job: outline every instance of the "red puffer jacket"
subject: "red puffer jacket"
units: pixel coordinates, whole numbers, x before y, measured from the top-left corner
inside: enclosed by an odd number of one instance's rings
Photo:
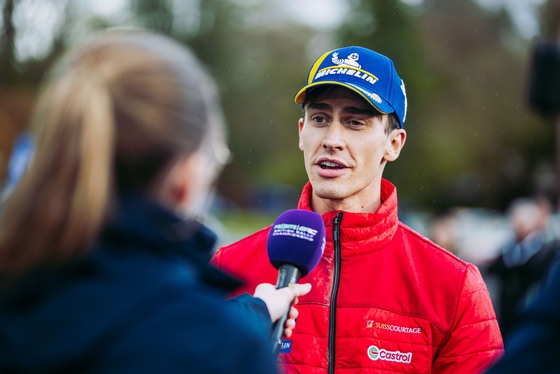
[[[375,214],[362,214],[334,211],[323,215],[327,231],[327,242],[324,254],[319,264],[302,282],[310,282],[314,286],[309,294],[300,298],[298,306],[299,316],[291,341],[287,343],[279,358],[288,373],[454,373],[479,373],[489,366],[503,351],[502,338],[486,286],[477,268],[436,245],[398,221],[396,188],[390,183],[383,179],[381,191],[382,204]],[[238,292],[252,291],[261,282],[276,283],[277,271],[268,261],[266,243],[269,227],[218,251],[212,260],[216,265],[245,281],[247,286]],[[299,208],[310,210],[311,185],[307,184],[299,203]]]

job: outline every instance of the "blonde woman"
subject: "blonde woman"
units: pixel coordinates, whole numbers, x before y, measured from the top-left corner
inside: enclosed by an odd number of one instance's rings
[[[190,50],[167,38],[147,32],[112,32],[99,36],[85,46],[68,54],[53,70],[40,97],[34,116],[36,147],[33,162],[6,201],[0,226],[0,372],[83,373],[275,373],[269,334],[272,321],[278,319],[294,298],[309,291],[308,285],[276,291],[269,283],[258,287],[254,298],[248,295],[226,302],[223,297],[239,284],[207,263],[216,237],[194,218],[200,213],[208,191],[228,155],[214,84]],[[291,308],[285,334],[290,334],[298,312]]]

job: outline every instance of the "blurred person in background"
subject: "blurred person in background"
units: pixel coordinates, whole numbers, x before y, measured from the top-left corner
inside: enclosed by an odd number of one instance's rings
[[[535,297],[526,309],[521,312],[517,323],[512,329],[505,342],[506,346],[505,354],[496,365],[489,370],[486,374],[523,374],[528,373],[551,374],[560,372],[560,338],[560,260],[558,255],[550,266]]]
[[[294,298],[309,291],[308,284],[277,290],[270,284],[259,285],[254,298],[247,294],[228,302],[223,297],[240,283],[207,264],[216,236],[199,221],[212,185],[228,156],[222,119],[214,83],[190,50],[167,38],[147,32],[115,31],[104,34],[66,56],[52,71],[33,114],[36,145],[34,160],[6,201],[0,225],[0,373],[275,373],[277,368],[271,353],[271,324],[290,308],[285,334],[290,335],[298,312],[289,306]]]
[[[497,290],[494,296],[498,318],[503,336],[507,337],[519,320],[521,314],[538,292],[541,282],[551,263],[557,255],[559,243],[557,235],[551,226],[552,204],[544,198],[519,198],[513,201],[508,208],[507,214],[513,233],[512,239],[501,248],[500,254],[488,267],[486,273],[490,277],[497,279]]]
[[[327,229],[327,240],[324,255],[316,268],[307,276],[314,287],[310,293],[300,298],[298,323],[294,330],[289,351],[280,352],[280,359],[288,373],[440,373],[469,374],[481,372],[501,354],[503,347],[501,335],[487,288],[476,266],[460,259],[398,221],[397,188],[382,176],[385,166],[398,159],[406,138],[404,127],[407,103],[405,86],[390,59],[369,49],[353,46],[327,52],[318,58],[310,69],[305,86],[296,93],[295,101],[302,105],[303,113],[298,122],[299,142],[309,180],[300,197],[298,208],[317,212],[322,215]],[[237,292],[250,291],[260,282],[273,282],[277,273],[267,259],[266,241],[270,226],[231,245],[220,249],[212,259],[218,266],[243,278],[248,285]]]
[[[456,219],[451,212],[435,216],[432,220],[432,223],[430,229],[430,237],[435,243],[449,251],[457,255],[457,248],[456,250],[457,243],[455,231],[455,228],[457,224]]]

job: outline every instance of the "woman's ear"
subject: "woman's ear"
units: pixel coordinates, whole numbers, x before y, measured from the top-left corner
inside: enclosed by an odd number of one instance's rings
[[[178,158],[167,170],[162,177],[162,181],[159,187],[158,195],[163,201],[174,208],[178,208],[186,206],[192,198],[192,194],[197,190],[196,186],[200,179],[199,171],[202,160],[200,160],[199,153],[196,152],[188,156]]]
[[[189,192],[189,188],[186,182],[186,178],[181,177],[188,172],[189,165],[188,158],[181,158],[173,163],[164,177],[161,190],[161,197],[167,202],[174,206],[180,205],[187,197]]]
[[[406,138],[406,131],[403,129],[394,129],[388,136],[388,140],[386,152],[384,158],[387,161],[395,161],[399,156],[401,151],[404,146]]]

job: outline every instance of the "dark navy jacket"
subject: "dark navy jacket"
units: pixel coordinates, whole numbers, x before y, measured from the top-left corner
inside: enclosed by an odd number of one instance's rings
[[[560,373],[560,259],[557,257],[550,267],[542,287],[538,295],[522,314],[520,321],[516,326],[511,335],[506,341],[506,347],[505,354],[497,364],[489,370],[487,374],[523,374],[527,373],[544,374]]]
[[[232,301],[224,301],[228,292],[237,287],[238,283],[208,264],[215,237],[211,231],[194,223],[186,223],[166,210],[144,199],[133,198],[123,201],[112,220],[88,256],[58,269],[41,269],[0,295],[0,373],[276,373],[270,340],[271,321],[264,302],[246,295]]]

